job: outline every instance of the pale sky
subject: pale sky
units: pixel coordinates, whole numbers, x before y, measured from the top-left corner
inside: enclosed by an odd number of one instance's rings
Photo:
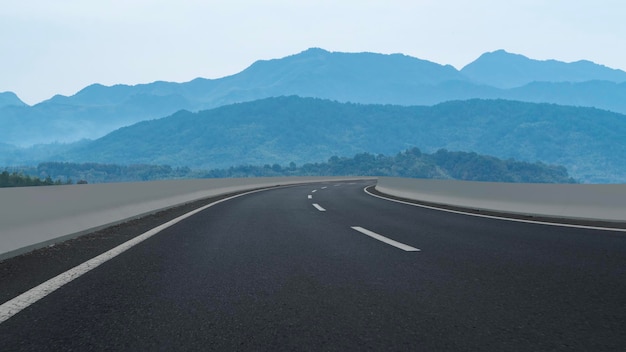
[[[535,59],[555,59],[568,62],[584,59],[626,71],[626,1],[620,0],[336,0],[271,0],[267,1],[235,0],[0,0],[0,92],[12,91],[28,104],[36,104],[57,94],[72,95],[94,82],[106,85],[148,83],[156,80],[186,82],[197,77],[218,78],[239,72],[257,60],[278,58],[298,53],[311,47],[320,47],[330,51],[355,52],[399,53],[461,68],[485,52],[503,49]]]

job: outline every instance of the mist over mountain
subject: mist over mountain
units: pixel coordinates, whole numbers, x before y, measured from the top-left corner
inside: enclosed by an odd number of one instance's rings
[[[616,83],[626,82],[626,72],[619,70],[613,69],[584,60],[569,63],[553,60],[534,60],[522,55],[509,53],[503,50],[496,50],[482,55],[476,60],[462,68],[460,72],[468,78],[477,83],[504,89],[520,87],[535,82],[571,82],[604,81]]]
[[[520,161],[549,163],[565,166],[572,177],[583,182],[626,182],[626,115],[596,109],[500,100],[475,100],[446,102],[433,106],[366,105],[292,96],[266,99],[230,105],[195,113],[184,110],[165,118],[142,122],[120,129],[92,142],[86,141],[45,159],[57,161],[132,164],[157,164],[205,169],[226,168],[236,165],[285,164],[291,162],[300,164],[325,160],[334,155],[347,156],[364,152],[389,155],[415,147],[429,153],[442,149],[474,152],[504,159],[513,158]]]
[[[595,80],[596,81],[576,82],[534,82],[518,88],[514,88],[507,90],[500,96],[504,99],[539,103],[548,102],[563,105],[590,107],[595,107],[622,113],[626,113],[626,82],[618,83]]]
[[[96,139],[118,128],[142,121],[168,116],[180,110],[197,111],[235,103],[279,96],[295,95],[366,104],[433,105],[450,100],[485,99],[504,99],[578,106],[586,106],[626,113],[626,93],[625,72],[586,61],[567,63],[552,60],[540,61],[500,51],[483,55],[460,71],[449,65],[442,65],[400,54],[352,53],[330,52],[316,47],[297,54],[278,59],[258,61],[240,73],[217,79],[200,78],[184,83],[164,82],[160,81],[147,84],[106,86],[94,84],[69,97],[59,95],[33,106],[27,106],[6,93],[0,96],[0,142],[21,146],[43,143],[78,141],[85,138]],[[12,103],[1,103],[6,99]]]

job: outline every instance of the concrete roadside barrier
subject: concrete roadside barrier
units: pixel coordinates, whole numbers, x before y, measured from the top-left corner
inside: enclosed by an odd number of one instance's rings
[[[431,203],[475,209],[524,215],[586,220],[617,222],[626,222],[626,184],[547,184],[505,183],[419,179],[379,177],[376,189],[380,192],[394,196]]]
[[[201,199],[230,193],[266,187],[313,182],[336,181],[356,178],[336,177],[271,177],[263,178],[170,180],[162,181],[33,187],[0,188],[0,260],[7,258],[125,221],[175,206]]]

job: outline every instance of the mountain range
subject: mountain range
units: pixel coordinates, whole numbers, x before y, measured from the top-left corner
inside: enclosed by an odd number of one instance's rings
[[[448,101],[474,99],[503,99],[530,102],[592,107],[626,114],[626,72],[586,61],[567,63],[553,60],[541,61],[501,50],[484,54],[460,70],[448,65],[443,65],[400,54],[352,53],[330,52],[316,47],[297,54],[278,59],[258,61],[240,73],[217,79],[198,78],[186,83],[154,82],[149,84],[104,86],[99,84],[88,86],[72,96],[57,96],[33,106],[26,105],[10,92],[0,93],[0,144],[20,146],[57,142],[63,143],[98,138],[121,127],[144,121],[168,116],[180,110],[197,111],[238,103],[273,97],[294,95],[364,104],[392,104],[406,106],[423,105],[430,106]]]
[[[512,101],[476,99],[441,103],[430,107],[344,103],[322,99],[291,96],[262,99],[250,102],[238,103],[198,112],[180,111],[168,117],[142,122],[122,128],[94,141],[19,150],[15,153],[6,146],[0,165],[34,165],[42,161],[91,162],[114,164],[156,164],[203,169],[226,168],[239,165],[286,164],[293,162],[298,165],[326,160],[332,156],[349,156],[364,152],[391,155],[416,147],[429,154],[444,149],[451,151],[470,151],[507,160],[512,159],[529,162],[540,162],[565,166],[571,176],[581,182],[596,183],[626,182],[626,115],[598,109]]]

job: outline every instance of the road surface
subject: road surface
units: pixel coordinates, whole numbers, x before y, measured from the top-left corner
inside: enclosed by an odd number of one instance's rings
[[[210,207],[162,231],[63,286],[0,324],[0,351],[109,350],[265,350],[272,351],[290,350],[504,351],[626,351],[626,233],[514,222],[451,213],[385,201],[364,193],[365,181],[305,185],[273,189],[241,196]],[[0,263],[0,304],[74,265],[68,263],[104,249],[92,248],[121,232],[138,234],[167,218],[145,220],[103,232],[93,246],[77,240],[75,246],[58,246]]]

